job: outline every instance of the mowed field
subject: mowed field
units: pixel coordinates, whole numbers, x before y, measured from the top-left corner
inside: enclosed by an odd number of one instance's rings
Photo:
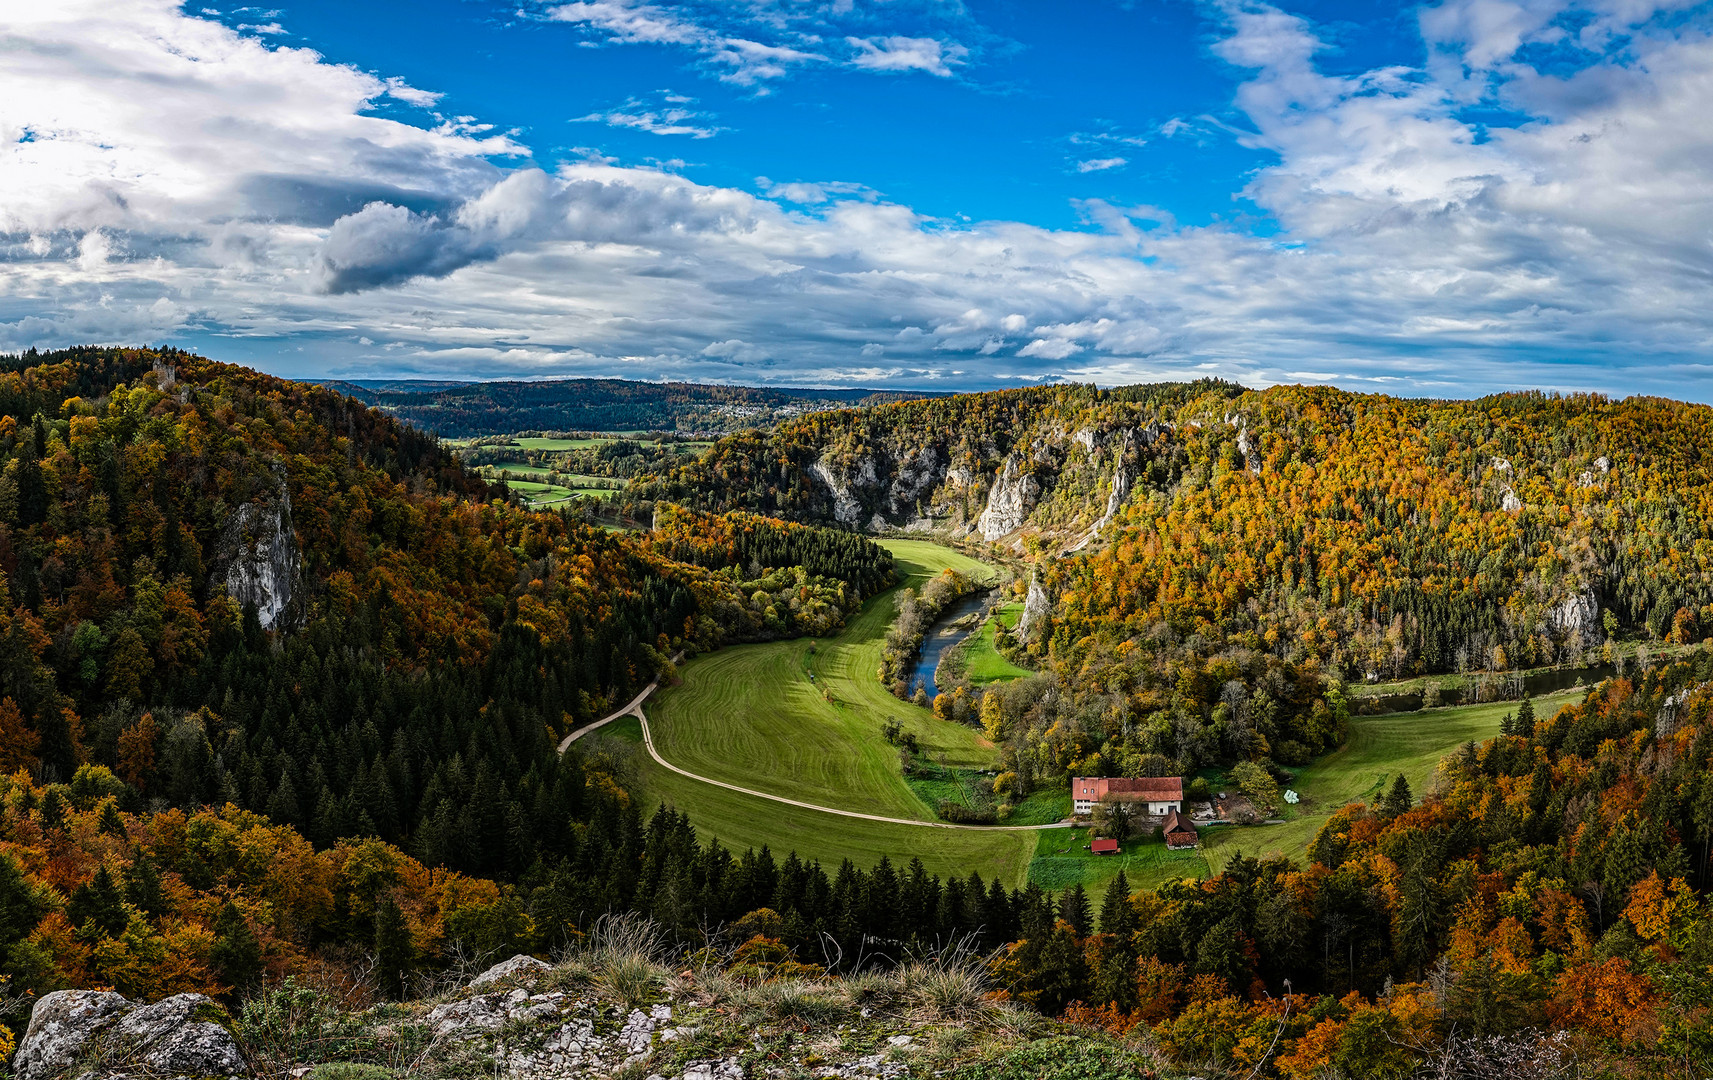
[[[667,761],[696,774],[814,804],[898,818],[934,821],[934,810],[913,793],[901,775],[897,749],[883,741],[880,728],[889,719],[897,719],[931,758],[952,767],[987,768],[998,760],[995,751],[974,729],[935,720],[929,711],[891,697],[876,679],[882,641],[895,612],[890,591],[869,599],[837,637],[730,647],[685,663],[679,685],[659,690],[645,707],[657,750]],[[642,753],[643,796],[650,802],[664,801],[687,813],[700,832],[739,849],[765,844],[780,854],[791,851],[835,865],[844,857],[866,867],[885,855],[901,865],[918,856],[933,873],[966,875],[972,870],[1017,886],[1035,849],[1034,833],[926,828],[867,821],[787,806],[700,783],[662,769]],[[902,584],[917,585],[949,566],[983,579],[997,575],[991,568],[947,548],[921,541],[884,541],[897,560]],[[641,737],[635,720],[611,724],[614,737]]]
[[[1008,631],[1014,629],[1022,614],[1024,605],[1020,602],[1011,602],[1003,605],[963,644],[958,647],[954,666],[960,669],[973,685],[984,686],[992,682],[1027,677],[1034,672],[1014,664],[998,652],[995,643],[995,633],[1002,624]]]
[[[1304,799],[1297,807],[1285,807],[1286,824],[1269,826],[1204,829],[1204,849],[1211,869],[1216,873],[1235,854],[1257,856],[1283,855],[1301,861],[1326,818],[1349,803],[1373,801],[1402,771],[1418,801],[1429,791],[1439,762],[1467,741],[1483,741],[1497,735],[1503,716],[1516,710],[1515,700],[1351,719],[1347,744],[1297,771],[1293,787]],[[1572,691],[1534,699],[1536,716],[1549,717],[1564,703],[1582,698],[1584,691]]]
[[[641,748],[640,723],[633,717],[625,717],[600,730],[593,738],[621,739],[633,743],[645,815],[661,802],[688,815],[702,840],[716,839],[734,852],[767,847],[780,859],[793,850],[803,859],[820,861],[831,876],[844,858],[867,870],[885,857],[901,868],[918,857],[929,873],[945,878],[979,872],[985,880],[998,879],[1010,888],[1023,885],[1038,833],[1028,832],[956,830],[865,821],[775,803],[692,780],[660,767]]]
[[[1352,719],[1346,746],[1298,770],[1291,786],[1304,798],[1298,806],[1284,808],[1285,824],[1201,828],[1202,849],[1174,853],[1152,836],[1126,839],[1119,855],[1095,857],[1083,848],[1092,836],[1088,828],[1039,834],[1037,853],[1029,868],[1030,881],[1055,892],[1080,882],[1097,902],[1121,869],[1134,889],[1152,888],[1179,877],[1203,878],[1219,872],[1234,855],[1284,856],[1302,863],[1316,834],[1332,813],[1353,802],[1368,802],[1384,792],[1401,770],[1418,800],[1428,791],[1439,762],[1469,740],[1482,741],[1497,734],[1503,715],[1514,712],[1517,702],[1509,701]],[[1535,700],[1536,715],[1549,715],[1581,692],[1571,692]]]
[[[934,820],[934,811],[911,791],[900,773],[898,750],[883,740],[880,727],[890,718],[900,722],[932,760],[953,767],[991,767],[998,757],[976,729],[937,721],[929,711],[894,698],[879,684],[877,674],[883,637],[896,612],[890,591],[870,598],[839,636],[730,647],[688,662],[681,670],[681,685],[658,691],[647,707],[656,747],[665,759],[694,773],[799,800],[893,817]],[[904,584],[919,584],[948,566],[989,578],[995,571],[952,550],[922,541],[889,541]]]

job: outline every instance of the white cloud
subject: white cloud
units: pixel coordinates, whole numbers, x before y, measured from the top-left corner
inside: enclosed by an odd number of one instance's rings
[[[876,72],[923,71],[943,77],[968,60],[970,47],[945,35],[945,31],[974,29],[960,4],[899,5],[894,11],[872,11],[841,0],[830,4],[807,4],[786,0],[749,0],[742,4],[697,0],[669,5],[640,0],[579,0],[571,3],[550,3],[541,9],[543,19],[575,25],[585,31],[584,45],[655,45],[687,49],[700,58],[701,67],[728,83],[759,87],[809,66],[835,64]],[[939,28],[941,36],[853,33],[875,22],[908,16],[921,28]],[[848,49],[834,53],[827,44],[842,39]]]
[[[0,83],[0,348],[99,341],[218,341],[211,351],[295,375],[321,375],[363,366],[420,374],[541,376],[592,371],[785,383],[861,380],[973,385],[1066,377],[1110,382],[1214,373],[1253,384],[1307,377],[1445,395],[1525,384],[1711,397],[1713,175],[1713,43],[1702,30],[1623,22],[1617,1],[1592,13],[1614,45],[1570,73],[1542,74],[1506,48],[1538,31],[1434,30],[1435,67],[1325,75],[1315,27],[1260,4],[1228,4],[1219,54],[1238,67],[1245,138],[1277,155],[1244,192],[1278,223],[1276,235],[1179,225],[1159,210],[1085,202],[1080,229],[930,218],[848,182],[756,183],[760,195],[594,158],[548,172],[507,162],[519,149],[475,117],[410,126],[371,108],[400,85],[188,15],[170,0],[66,0],[20,9],[5,28],[10,47]],[[1482,136],[1459,116],[1473,78],[1492,99],[1531,118]],[[655,112],[694,104],[662,96]]]
[[[1116,156],[1107,158],[1091,159],[1078,162],[1076,168],[1079,173],[1089,173],[1109,170],[1122,167],[1128,164],[1128,159]]]
[[[577,118],[573,122],[592,122],[614,127],[634,129],[652,134],[686,136],[696,139],[710,138],[723,129],[710,123],[713,116],[685,107],[694,104],[694,99],[662,92],[658,104],[651,105],[633,97],[611,111],[593,113]]]
[[[856,67],[874,71],[899,72],[918,70],[942,77],[953,75],[952,66],[964,63],[968,53],[967,47],[954,43],[944,43],[936,39],[899,36],[889,36],[882,38],[847,37],[846,41],[855,51],[850,62]]]

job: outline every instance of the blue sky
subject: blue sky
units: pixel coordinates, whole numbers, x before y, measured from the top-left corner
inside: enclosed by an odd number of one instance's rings
[[[1444,0],[1431,4],[1161,0],[969,4],[936,0],[426,0],[410,5],[296,0],[262,8],[152,0],[1,1],[0,188],[0,349],[90,341],[171,343],[297,376],[548,377],[591,373],[751,382],[972,388],[1066,379],[1115,383],[1204,375],[1452,396],[1523,387],[1713,398],[1706,365],[1713,327],[1712,20],[1695,0]]]
[[[944,77],[920,70],[888,74],[820,61],[794,66],[788,76],[733,83],[728,69],[681,45],[611,44],[612,34],[545,18],[546,7],[521,18],[515,4],[433,0],[419,5],[406,27],[393,11],[341,2],[291,2],[259,12],[233,9],[223,20],[237,27],[265,15],[327,56],[443,92],[440,109],[473,115],[510,130],[544,168],[597,153],[634,165],[667,164],[702,183],[759,190],[757,180],[857,183],[927,214],[964,219],[1012,219],[1055,228],[1080,227],[1075,201],[1092,198],[1166,206],[1183,222],[1256,213],[1233,196],[1268,155],[1242,146],[1203,117],[1240,124],[1231,100],[1239,75],[1208,54],[1212,28],[1195,5],[1187,2],[1022,4],[929,5],[940,10],[876,21],[860,29],[937,36],[969,51]],[[1379,15],[1395,5],[1341,5],[1363,21],[1349,28],[1354,48],[1420,50],[1408,41],[1386,41]],[[1122,157],[1125,165],[1090,168]]]

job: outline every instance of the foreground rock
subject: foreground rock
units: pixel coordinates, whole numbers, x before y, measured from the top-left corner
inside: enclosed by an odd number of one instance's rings
[[[247,1077],[249,1069],[231,1033],[212,1018],[222,1014],[210,999],[200,994],[182,994],[143,1006],[112,992],[72,990],[47,994],[35,1004],[27,1031],[11,1064],[14,1080],[49,1080],[69,1071],[90,1079],[141,1077]]]

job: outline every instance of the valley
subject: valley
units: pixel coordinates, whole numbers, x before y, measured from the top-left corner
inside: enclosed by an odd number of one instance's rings
[[[680,665],[679,685],[661,688],[645,706],[656,748],[667,761],[698,775],[816,805],[926,822],[938,821],[935,810],[913,791],[900,772],[899,749],[883,739],[882,725],[895,720],[930,761],[956,769],[991,769],[998,761],[993,747],[974,728],[937,721],[929,710],[892,697],[874,677],[898,588],[920,584],[947,567],[995,582],[1001,572],[951,549],[925,541],[887,540],[882,544],[896,558],[900,583],[869,599],[836,637],[728,647]],[[767,846],[835,866],[844,857],[866,866],[884,855],[899,865],[919,856],[932,874],[980,872],[1020,885],[1035,843],[1031,834],[927,829],[856,820],[768,802],[678,776],[638,753],[645,802],[664,801],[689,814],[699,829],[735,848]],[[641,726],[633,718],[610,725],[610,736],[641,744]]]
[[[104,985],[137,1000],[204,992],[238,1008],[288,975],[333,972],[376,1000],[408,999],[470,957],[557,952],[623,925],[650,924],[670,954],[746,980],[853,978],[964,940],[969,977],[1069,1030],[1136,1028],[1193,1060],[1204,1030],[1283,1047],[1268,1080],[1311,1080],[1334,1045],[1345,1076],[1378,1075],[1364,1030],[1432,1039],[1501,1014],[1509,1032],[1558,1032],[1646,1057],[1703,1036],[1713,968],[1709,722],[1713,717],[1713,533],[1699,515],[1713,472],[1694,439],[1708,412],[1674,403],[1509,396],[1486,403],[1414,402],[1295,387],[1256,392],[1210,383],[1100,390],[1066,386],[805,412],[719,439],[478,432],[452,445],[331,392],[169,350],[77,349],[0,364],[0,583],[11,603],[0,648],[0,977],[13,995]],[[1316,1002],[1306,1021],[1271,1014],[1286,981]],[[1510,974],[1505,1001],[1466,999],[1499,964]],[[1218,824],[1173,816],[1229,791]],[[1093,822],[1064,825],[1075,777]],[[1583,1002],[1628,1001],[1621,1030]],[[937,694],[917,687],[927,640]],[[21,1031],[0,1016],[0,1050]]]

